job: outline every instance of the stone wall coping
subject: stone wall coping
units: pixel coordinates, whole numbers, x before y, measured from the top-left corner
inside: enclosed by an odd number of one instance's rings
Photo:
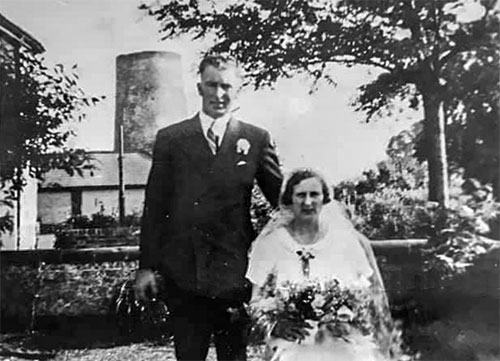
[[[34,264],[41,262],[48,264],[76,264],[97,263],[121,261],[134,261],[139,259],[140,250],[138,246],[123,246],[121,247],[105,247],[93,248],[71,249],[57,249],[6,251],[0,251],[0,264],[2,267],[15,264],[21,265]]]
[[[0,264],[2,267],[14,264],[22,265],[31,264],[37,264],[41,262],[48,264],[75,264],[96,263],[120,261],[133,261],[138,260],[140,252],[138,246],[121,246],[117,247],[105,247],[93,248],[71,249],[18,250],[6,250],[0,251]],[[427,239],[409,239],[405,240],[383,240],[371,241],[375,254],[383,253],[385,255],[394,253],[398,254],[405,253],[418,253],[421,248],[427,244]]]
[[[381,248],[410,248],[414,247],[416,248],[420,248],[428,244],[428,239],[389,239],[387,240],[371,240],[370,243],[374,249]]]

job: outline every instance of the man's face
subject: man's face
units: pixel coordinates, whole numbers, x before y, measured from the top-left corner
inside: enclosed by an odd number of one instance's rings
[[[233,102],[236,98],[240,88],[240,79],[235,68],[233,66],[229,66],[219,69],[209,64],[201,75],[201,81],[197,85],[199,95],[202,97],[202,110],[209,116],[215,119],[219,118],[231,111]]]
[[[303,220],[312,220],[318,218],[323,206],[324,195],[323,193],[321,181],[317,178],[308,178],[303,180],[294,187],[292,195],[292,210],[296,219]]]

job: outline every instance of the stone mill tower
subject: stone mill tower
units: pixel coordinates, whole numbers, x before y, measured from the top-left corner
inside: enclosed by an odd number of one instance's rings
[[[150,152],[157,130],[167,125],[184,119],[187,115],[187,105],[182,74],[181,57],[178,53],[158,51],[146,51],[120,55],[116,58],[116,94],[114,150],[119,151],[120,124],[123,124],[123,146],[125,153],[138,150]]]

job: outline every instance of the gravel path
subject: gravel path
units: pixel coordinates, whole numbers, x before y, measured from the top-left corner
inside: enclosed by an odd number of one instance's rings
[[[69,351],[59,354],[53,359],[59,361],[67,360],[88,361],[99,360],[120,361],[145,360],[143,361],[152,360],[175,361],[173,347],[165,346],[152,346],[141,344],[136,345],[117,347],[109,349],[98,349],[73,351]],[[215,350],[212,348],[206,361],[216,361]],[[260,359],[249,349],[249,361],[256,361]]]
[[[146,361],[150,360],[175,361],[174,350],[172,345],[159,345],[148,343],[137,343],[128,345],[116,346],[97,347],[82,349],[64,349],[53,352],[36,350],[11,343],[6,346],[4,345],[0,346],[0,360],[11,361],[41,360],[54,361],[64,361],[68,360],[81,361],[107,360],[112,361],[136,361],[142,360]],[[253,347],[249,347],[248,354],[249,358],[248,361],[256,361],[261,359],[258,356],[260,349]],[[211,347],[207,361],[216,361],[215,353],[215,349]]]

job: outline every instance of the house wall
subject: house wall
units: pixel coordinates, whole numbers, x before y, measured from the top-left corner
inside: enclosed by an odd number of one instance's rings
[[[71,215],[71,192],[44,192],[38,193],[38,216],[42,224],[56,224],[66,221]],[[81,202],[81,214],[89,216],[93,214],[101,211],[105,214],[112,215],[110,214],[118,215],[118,190],[114,189],[106,190],[83,190]],[[126,189],[125,194],[125,212],[127,215],[132,214],[142,214],[144,198],[144,189]]]
[[[38,217],[42,224],[54,224],[63,222],[71,216],[71,192],[44,192],[42,193],[38,193]]]
[[[82,202],[81,215],[90,215],[101,211],[105,214],[118,214],[118,190],[94,190],[90,191],[82,191]],[[125,194],[125,214],[142,213],[144,197],[144,189],[126,189]]]
[[[13,228],[13,232],[0,233],[0,248],[4,250],[29,249],[33,249],[35,245],[37,228],[37,180],[30,177],[26,177],[26,183],[20,197],[20,202],[14,202],[13,208],[5,207],[0,207],[0,216],[8,214],[12,215]]]
[[[115,190],[93,190],[91,191],[82,191],[82,195],[81,212],[82,215],[90,215],[96,213],[101,212],[108,215],[114,214],[118,214],[118,192]]]
[[[125,195],[126,193],[125,208],[126,214],[142,214],[144,205],[144,201],[145,191],[144,189],[129,189],[131,190],[126,190]]]
[[[38,194],[38,216],[42,224],[55,224],[63,222],[71,216],[71,193],[69,192],[43,192]],[[105,215],[118,214],[118,190],[108,189],[110,190],[82,190],[81,214],[89,216],[92,214],[102,211]],[[143,209],[144,193],[144,189],[126,189],[125,194],[125,211],[127,215],[132,214],[141,214]]]

